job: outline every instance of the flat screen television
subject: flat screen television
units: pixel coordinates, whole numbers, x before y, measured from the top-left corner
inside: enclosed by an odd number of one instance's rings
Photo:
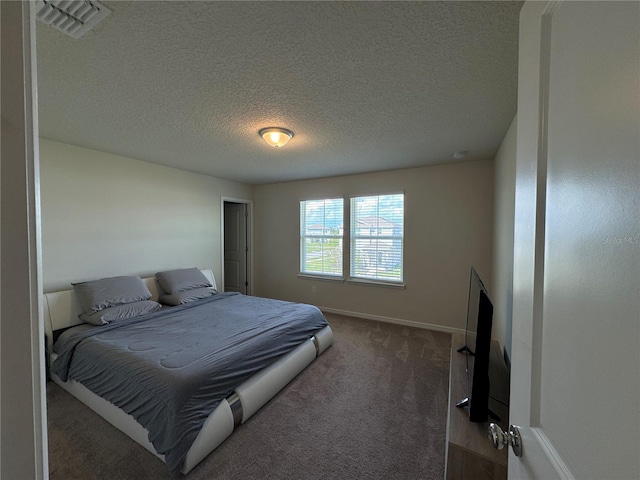
[[[493,306],[489,298],[487,290],[475,269],[471,267],[467,312],[465,339],[465,345],[457,351],[466,355],[467,385],[467,397],[456,403],[459,408],[468,407],[470,422],[487,422],[490,414],[499,421],[498,416],[489,410],[490,384],[489,374],[491,351],[491,336],[493,313]]]

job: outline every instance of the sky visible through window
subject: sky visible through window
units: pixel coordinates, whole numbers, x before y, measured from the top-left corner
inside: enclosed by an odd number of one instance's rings
[[[338,228],[343,226],[343,198],[338,199],[312,200],[303,202],[305,205],[305,221],[306,225],[323,225],[332,228]]]

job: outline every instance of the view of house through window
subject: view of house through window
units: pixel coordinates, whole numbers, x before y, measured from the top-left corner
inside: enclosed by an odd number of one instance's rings
[[[356,279],[403,283],[404,193],[396,194],[354,197],[349,204],[350,230],[349,252],[350,278]],[[334,199],[307,200],[300,202],[300,272],[304,274],[343,277],[344,202],[342,198]]]
[[[342,276],[343,252],[343,198],[335,199],[309,200],[300,202],[300,273],[336,276]]]
[[[404,222],[404,194],[357,197],[351,199],[351,227],[350,231],[351,239],[350,263],[351,277],[356,278],[397,282],[403,282],[403,244]]]

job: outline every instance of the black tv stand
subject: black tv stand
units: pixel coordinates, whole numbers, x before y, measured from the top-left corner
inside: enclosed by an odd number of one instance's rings
[[[458,408],[463,408],[468,406],[469,404],[469,398],[467,397],[459,401],[454,405]],[[494,412],[490,409],[487,409],[487,412],[490,417],[499,422],[501,421],[501,418]]]
[[[464,346],[457,349],[456,351],[460,353],[466,353],[472,356],[475,356],[474,352],[466,345],[464,345]]]

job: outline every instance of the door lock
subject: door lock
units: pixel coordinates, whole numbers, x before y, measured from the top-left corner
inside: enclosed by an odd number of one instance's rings
[[[491,441],[494,448],[501,449],[508,444],[512,447],[514,454],[518,457],[522,457],[522,448],[520,431],[518,426],[510,425],[508,431],[504,432],[498,424],[490,423],[488,430],[488,437]]]

